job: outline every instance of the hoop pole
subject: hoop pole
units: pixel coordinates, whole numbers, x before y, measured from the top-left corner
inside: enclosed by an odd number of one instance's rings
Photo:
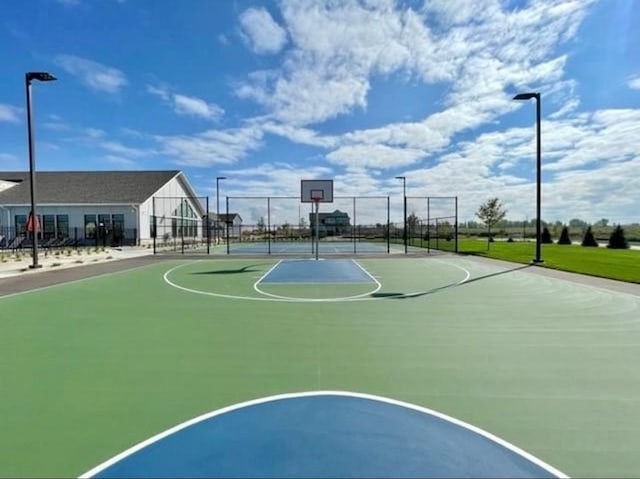
[[[315,259],[318,260],[319,240],[319,201],[315,200],[315,211],[316,233],[316,244],[315,255]]]
[[[271,255],[271,233],[270,212],[270,197],[267,197],[267,233],[268,251],[268,255]]]

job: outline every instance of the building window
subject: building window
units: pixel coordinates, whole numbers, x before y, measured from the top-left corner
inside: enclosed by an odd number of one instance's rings
[[[25,215],[16,215],[15,218],[16,231],[16,235],[24,235],[26,231],[26,224],[27,216]]]
[[[96,239],[96,215],[84,215],[84,231],[85,231],[84,235],[85,239]]]
[[[114,240],[119,243],[124,236],[124,214],[113,214],[112,217],[113,236]]]
[[[98,217],[98,237],[101,239],[107,238],[111,231],[111,215],[107,214],[99,214]]]
[[[57,223],[57,238],[64,239],[69,237],[69,226],[68,215],[57,215],[56,219]]]
[[[55,236],[55,215],[43,215],[43,239],[46,240],[53,239]]]

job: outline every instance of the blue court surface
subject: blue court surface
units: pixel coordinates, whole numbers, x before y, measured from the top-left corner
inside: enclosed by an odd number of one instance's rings
[[[254,242],[232,243],[229,246],[230,253],[234,254],[312,254],[315,252],[312,241],[303,242],[305,241],[278,242],[274,241],[270,242],[264,242]],[[387,242],[347,241],[320,241],[318,249],[319,254],[338,254],[342,253],[346,254],[355,253],[387,253]],[[391,245],[391,249],[394,250],[394,245]]]
[[[374,282],[374,279],[360,266],[354,261],[350,259],[323,259],[319,260],[305,259],[298,260],[286,260],[278,262],[260,281],[262,283],[363,283]]]
[[[82,477],[280,477],[284,478],[383,477],[566,477],[563,473],[501,439],[472,426],[439,413],[413,405],[375,396],[343,392],[327,391],[281,395],[248,402],[203,415],[149,439],[86,473]]]

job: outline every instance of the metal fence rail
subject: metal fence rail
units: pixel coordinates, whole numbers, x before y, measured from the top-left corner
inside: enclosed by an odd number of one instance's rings
[[[38,246],[42,248],[96,247],[108,247],[133,246],[139,244],[138,228],[123,229],[107,228],[99,228],[89,231],[80,227],[72,227],[64,232],[58,232],[54,234],[45,234],[42,230],[37,233]],[[12,251],[31,248],[33,244],[33,232],[26,232],[22,229],[18,231],[15,227],[1,226],[0,231],[0,250],[12,250]]]

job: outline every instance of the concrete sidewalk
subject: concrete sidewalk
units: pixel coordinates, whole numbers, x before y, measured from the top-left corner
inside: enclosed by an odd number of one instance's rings
[[[26,275],[37,274],[42,272],[102,263],[151,255],[153,254],[153,250],[149,248],[133,247],[119,247],[117,248],[106,248],[105,251],[93,252],[88,253],[85,251],[78,255],[74,249],[70,255],[67,255],[66,250],[57,256],[50,253],[46,255],[44,251],[40,250],[38,256],[38,262],[43,267],[35,269],[28,267],[33,263],[31,250],[22,252],[19,260],[9,256],[6,252],[0,251],[0,272],[0,278],[8,278],[21,275]]]

